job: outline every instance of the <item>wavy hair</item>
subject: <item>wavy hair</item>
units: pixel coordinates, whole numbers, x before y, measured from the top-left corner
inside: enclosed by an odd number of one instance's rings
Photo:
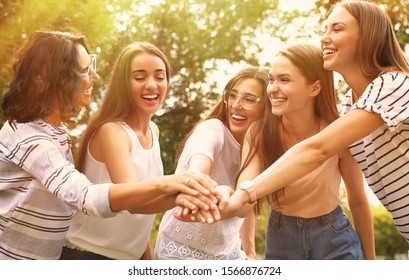
[[[13,67],[14,75],[12,80],[4,92],[2,98],[2,108],[6,119],[10,121],[27,122],[42,118],[51,113],[53,109],[49,104],[58,104],[62,122],[69,122],[69,119],[77,114],[80,109],[74,102],[74,95],[81,84],[81,78],[79,70],[78,53],[76,45],[81,43],[88,52],[87,42],[85,37],[64,32],[48,31],[39,31],[31,34],[27,42],[17,53]]]

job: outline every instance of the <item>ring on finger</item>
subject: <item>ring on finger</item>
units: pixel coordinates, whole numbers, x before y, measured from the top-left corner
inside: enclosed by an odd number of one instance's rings
[[[186,185],[189,186],[190,181],[191,183],[191,178],[187,178],[185,181]]]

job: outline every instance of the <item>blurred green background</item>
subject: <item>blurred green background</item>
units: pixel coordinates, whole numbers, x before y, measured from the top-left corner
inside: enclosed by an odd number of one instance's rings
[[[134,41],[148,41],[153,43],[168,55],[174,70],[174,75],[166,103],[154,118],[161,131],[160,140],[165,173],[170,175],[174,170],[174,153],[181,139],[210,107],[220,98],[221,88],[231,75],[245,65],[258,65],[267,66],[275,51],[286,44],[305,42],[319,44],[319,35],[322,28],[322,22],[327,16],[329,8],[337,1],[246,0],[239,1],[209,0],[139,0],[4,0],[0,0],[0,91],[4,90],[12,75],[11,67],[13,54],[23,43],[31,32],[42,29],[64,31],[83,34],[87,37],[91,47],[91,52],[98,54],[97,70],[102,79],[94,88],[94,101],[79,114],[76,127],[69,128],[75,145],[91,115],[98,107],[113,63],[121,48]],[[372,207],[374,217],[377,255],[381,258],[393,259],[408,255],[408,244],[397,232],[387,211],[379,204]],[[381,3],[392,19],[396,33],[404,50],[409,42],[408,0],[371,1]],[[264,250],[264,234],[267,223],[267,215],[263,214],[257,221],[257,251],[262,257]],[[161,214],[158,214],[152,234],[152,242],[154,243]],[[345,85],[338,77],[339,94],[344,94]],[[0,127],[5,121],[0,111]],[[72,149],[75,155],[76,144]]]

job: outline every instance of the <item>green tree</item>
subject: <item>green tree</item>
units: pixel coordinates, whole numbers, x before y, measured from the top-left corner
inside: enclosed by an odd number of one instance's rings
[[[154,43],[169,56],[175,73],[167,101],[160,113],[154,119],[161,129],[161,148],[166,173],[173,172],[174,152],[181,139],[193,125],[220,97],[216,83],[210,78],[220,67],[220,63],[235,64],[263,64],[269,61],[259,61],[258,53],[261,51],[265,38],[276,38],[283,42],[292,41],[307,41],[315,37],[334,0],[316,1],[316,7],[308,11],[285,11],[278,0],[243,1],[193,0],[170,0],[166,1],[134,0],[0,0],[0,92],[5,88],[12,74],[10,58],[33,31],[41,29],[68,31],[86,35],[91,45],[91,51],[98,54],[98,72],[103,80],[94,87],[94,100],[91,105],[83,110],[78,118],[78,128],[71,131],[75,143],[92,114],[98,107],[113,63],[120,49],[132,41],[145,40]],[[384,5],[391,17],[402,47],[406,46],[409,41],[408,34],[408,0],[373,1]],[[258,242],[264,245],[262,233],[268,221],[262,216],[258,222],[261,233],[257,233]],[[0,111],[0,127],[4,120]],[[218,75],[233,74],[229,71]],[[265,250],[261,246],[257,252]],[[155,226],[153,235],[157,234]]]
[[[115,26],[111,23],[114,21],[115,15],[107,9],[108,4],[116,1],[103,1],[104,5],[98,0],[86,0],[80,1],[64,0],[60,1],[56,0],[45,0],[41,1],[29,0],[18,0],[16,1],[0,0],[0,91],[2,92],[11,78],[12,74],[12,62],[11,58],[32,32],[39,30],[54,30],[72,32],[86,35],[91,47],[91,52],[101,52],[101,50],[109,50],[111,45],[111,41],[116,41],[117,32]],[[0,113],[0,127],[3,122],[3,115]],[[79,118],[80,122],[83,117],[87,116],[87,114],[81,114]],[[99,61],[99,66],[106,64]],[[83,122],[89,119],[86,118]]]
[[[98,53],[98,71],[103,80],[99,83],[100,88],[95,90],[96,94],[94,103],[89,107],[85,108],[78,118],[78,128],[73,132],[74,142],[94,110],[98,107],[104,85],[107,80],[112,63],[121,48],[133,41],[144,40],[154,43],[169,56],[175,73],[167,101],[162,111],[154,119],[161,129],[161,142],[165,171],[170,174],[173,170],[174,152],[181,139],[206,110],[210,108],[220,96],[215,83],[208,83],[209,76],[217,67],[219,60],[249,64],[259,64],[256,58],[259,48],[254,42],[254,35],[261,26],[267,26],[264,22],[266,15],[273,16],[279,1],[239,1],[223,1],[211,0],[207,1],[191,0],[148,1],[112,0],[99,1],[95,0],[72,1],[48,0],[43,1],[27,0],[14,1],[1,1],[2,16],[0,20],[0,28],[7,32],[1,32],[0,61],[1,71],[7,75],[0,75],[0,85],[5,86],[11,75],[9,58],[32,31],[44,28],[85,34],[91,43],[92,50]],[[270,34],[274,34],[273,28]]]
[[[124,37],[130,40],[147,40],[152,42],[169,55],[175,74],[169,93],[168,99],[161,112],[154,120],[159,126],[161,130],[161,145],[166,174],[173,172],[174,152],[183,137],[200,118],[204,112],[212,106],[220,96],[215,83],[208,83],[208,75],[217,68],[217,61],[224,60],[249,64],[258,64],[254,53],[249,53],[248,48],[259,49],[254,43],[251,36],[260,26],[263,21],[264,11],[275,10],[278,1],[239,1],[219,1],[215,0],[203,1],[185,1],[171,0],[149,5],[147,1],[141,1],[134,5],[132,10],[127,10],[123,17],[133,19],[122,24],[126,26],[133,26],[124,30]],[[140,13],[141,9],[147,13]]]
[[[374,220],[374,224],[375,244],[377,256],[382,256],[386,259],[395,259],[395,256],[399,254],[403,254],[406,258],[408,253],[409,247],[408,242],[404,239],[395,226],[393,222],[391,214],[381,205],[376,207],[372,207],[372,209]]]
[[[409,248],[409,244],[405,239],[399,232],[394,224],[391,214],[386,210],[384,206],[380,205],[371,205],[371,210],[373,217],[374,231],[375,245],[376,255],[381,258],[383,257],[387,259],[394,259],[396,255],[401,254],[407,255]],[[343,186],[340,191],[340,195],[342,200],[342,206],[345,213],[353,224],[353,220],[348,204],[346,190]]]

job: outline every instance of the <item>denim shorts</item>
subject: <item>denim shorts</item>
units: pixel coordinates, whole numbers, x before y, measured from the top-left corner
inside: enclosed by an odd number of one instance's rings
[[[353,228],[348,218],[344,213],[340,205],[334,210],[326,215],[314,218],[304,218],[282,215],[278,212],[272,211],[269,218],[266,236],[266,259],[293,260],[356,260],[364,258],[359,237]]]

